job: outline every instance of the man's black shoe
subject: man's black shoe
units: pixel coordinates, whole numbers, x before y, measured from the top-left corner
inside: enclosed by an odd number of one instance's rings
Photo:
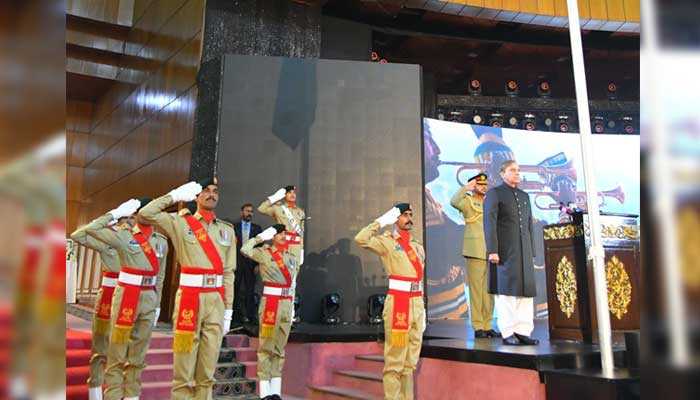
[[[539,344],[539,340],[531,338],[528,336],[515,333],[516,334],[514,334],[521,343],[525,345],[535,345]]]
[[[510,336],[506,338],[503,338],[503,344],[506,345],[521,345],[521,343],[516,336]]]

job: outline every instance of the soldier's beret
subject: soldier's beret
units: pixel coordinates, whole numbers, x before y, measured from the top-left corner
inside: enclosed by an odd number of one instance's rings
[[[149,197],[146,197],[139,199],[140,203],[140,205],[138,209],[137,208],[137,212],[153,200],[153,199]]]
[[[283,224],[276,224],[272,226],[277,232],[277,234],[281,233],[286,231],[286,226]]]
[[[468,181],[476,180],[476,183],[482,185],[487,185],[487,175],[484,173],[480,173],[476,175],[469,178]]]
[[[399,209],[399,210],[402,214],[407,211],[412,211],[411,205],[408,203],[399,203],[394,206],[395,207]]]
[[[202,189],[206,188],[210,185],[218,185],[218,181],[215,175],[214,177],[209,177],[199,180],[197,183],[201,185]]]
[[[286,192],[288,192],[296,190],[296,187],[293,185],[287,185],[289,186],[285,186],[285,188],[284,188]]]

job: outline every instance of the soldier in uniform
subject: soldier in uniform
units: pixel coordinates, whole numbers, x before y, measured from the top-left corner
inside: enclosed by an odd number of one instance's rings
[[[273,217],[278,224],[285,225],[287,230],[287,243],[290,251],[299,262],[299,265],[303,264],[303,247],[304,225],[305,214],[303,209],[296,204],[296,187],[293,185],[288,185],[273,194],[258,207],[258,211],[263,214]],[[285,201],[281,204],[276,204],[283,199]],[[294,290],[295,286],[291,289]]]
[[[100,256],[102,272],[102,281],[95,300],[94,315],[92,325],[92,342],[90,362],[90,372],[88,382],[90,400],[97,400],[102,399],[102,387],[104,380],[104,373],[106,365],[109,336],[111,329],[111,318],[112,296],[117,283],[121,264],[117,251],[105,243],[87,234],[86,225],[75,230],[70,236],[75,242],[93,250]],[[116,224],[111,224],[110,229],[117,230]]]
[[[450,204],[460,212],[465,222],[463,246],[463,255],[466,261],[467,273],[467,281],[470,297],[470,315],[472,326],[475,331],[475,338],[500,337],[499,333],[492,329],[493,310],[494,304],[493,296],[487,292],[487,269],[485,240],[483,230],[483,212],[482,203],[488,187],[487,177],[486,173],[480,173],[468,179],[468,184],[453,195]]]
[[[386,273],[389,277],[389,291],[385,303],[383,313],[385,336],[383,382],[385,399],[413,399],[413,372],[416,368],[421,349],[422,335],[426,326],[424,302],[422,296],[422,288],[425,254],[422,244],[410,234],[413,223],[413,214],[410,204],[400,203],[364,228],[356,235],[355,240],[360,246],[371,251],[380,256]],[[387,232],[379,236],[375,235],[382,227],[395,225],[394,232]]]
[[[531,205],[529,195],[517,187],[520,182],[520,168],[514,160],[507,160],[500,165],[499,174],[504,183],[488,191],[483,204],[484,216],[484,232],[489,264],[489,292],[494,294],[498,315],[498,326],[504,338],[503,342],[507,345],[536,345],[540,341],[529,336],[534,328],[533,315],[533,299],[536,293],[534,270],[534,241]]]
[[[131,229],[112,229],[110,224],[123,216],[133,215],[143,205],[147,204],[151,199],[131,199],[104,215],[96,219],[85,227],[87,234],[117,250],[121,263],[117,286],[114,290],[111,313],[112,329],[107,358],[105,399],[138,399],[141,392],[141,372],[146,366],[145,360],[153,328],[158,320],[168,246],[166,237],[154,231],[153,227],[138,217],[136,225]]]
[[[229,329],[232,316],[234,275],[236,264],[236,252],[234,228],[231,224],[215,217],[214,210],[218,202],[218,187],[216,178],[209,178],[198,182],[190,182],[151,202],[139,212],[142,218],[163,230],[172,241],[181,270],[179,287],[176,294],[173,318],[174,328],[174,370],[172,399],[211,399],[214,375],[224,332]],[[193,215],[186,207],[175,215],[163,211],[177,202],[196,200],[197,209]]]
[[[296,257],[290,252],[288,247],[286,227],[282,224],[276,224],[262,232],[242,246],[241,253],[259,263],[261,276],[264,284],[263,295],[259,308],[259,336],[260,340],[257,355],[257,364],[260,393],[260,398],[271,400],[280,399],[282,382],[281,376],[285,358],[285,348],[290,332],[293,315],[293,296],[291,290],[299,268]],[[270,239],[274,240],[273,245],[256,246]]]

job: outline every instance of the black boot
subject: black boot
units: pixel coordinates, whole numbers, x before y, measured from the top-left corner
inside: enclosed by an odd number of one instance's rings
[[[515,333],[516,334],[514,334],[521,343],[525,345],[535,345],[539,344],[539,340],[531,338],[528,336]]]
[[[475,333],[475,338],[483,339],[484,338],[489,338],[487,331],[481,330],[476,330]]]
[[[500,333],[492,329],[488,329],[490,330],[485,331],[488,335],[488,337],[493,338],[498,338],[502,336]]]

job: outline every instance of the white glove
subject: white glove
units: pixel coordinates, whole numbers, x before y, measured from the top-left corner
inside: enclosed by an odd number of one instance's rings
[[[401,213],[397,207],[394,207],[380,217],[374,220],[380,224],[380,228],[390,225],[394,224],[397,220]]]
[[[159,307],[155,308],[155,314],[153,326],[155,328],[158,321],[161,309],[162,308]]]
[[[294,322],[295,312],[294,304],[292,304],[291,315],[291,320],[289,320],[293,323]]]
[[[232,319],[233,311],[232,309],[228,309],[224,311],[224,317],[222,323],[222,329],[224,333],[224,334],[228,332],[230,328]]]
[[[256,236],[259,238],[263,241],[267,241],[272,239],[277,232],[277,231],[274,227],[269,227],[263,231],[259,234]]]
[[[425,331],[427,327],[427,313],[428,312],[424,311],[423,318],[423,324],[422,331],[421,333],[425,332]]]
[[[120,205],[115,209],[110,211],[109,214],[111,214],[114,220],[117,220],[123,217],[129,216],[135,213],[141,204],[139,200],[134,199],[130,199]]]
[[[280,200],[284,198],[286,194],[286,189],[284,188],[280,188],[280,189],[270,196],[269,195],[268,199],[272,205],[273,204]]]
[[[172,190],[168,193],[172,198],[174,202],[185,201],[185,202],[194,200],[198,194],[202,191],[202,187],[198,182],[192,181]]]

